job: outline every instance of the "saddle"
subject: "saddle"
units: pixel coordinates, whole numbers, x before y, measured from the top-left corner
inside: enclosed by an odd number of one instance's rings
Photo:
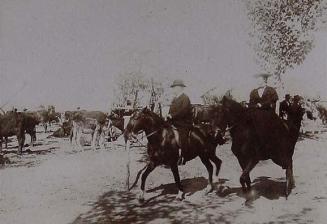
[[[183,144],[180,133],[180,129],[179,131],[178,128],[173,125],[171,125],[174,135],[177,146],[182,149],[183,148]],[[186,135],[188,142],[189,142],[192,130],[193,129],[188,129],[187,131],[187,135]]]

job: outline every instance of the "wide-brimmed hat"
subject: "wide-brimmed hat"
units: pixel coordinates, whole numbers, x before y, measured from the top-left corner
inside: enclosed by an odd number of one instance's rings
[[[186,86],[182,80],[178,79],[179,80],[174,80],[172,85],[170,86],[171,88],[177,86],[186,87]]]
[[[300,95],[296,95],[293,97],[293,101],[299,101],[303,99]]]
[[[272,77],[272,74],[266,73],[258,73],[260,74],[255,74],[254,77],[257,78],[261,78],[268,79],[271,75]]]

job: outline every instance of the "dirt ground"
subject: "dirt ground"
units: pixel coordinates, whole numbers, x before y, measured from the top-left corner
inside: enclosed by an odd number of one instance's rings
[[[207,184],[207,172],[199,159],[194,160],[179,168],[182,180],[186,193],[185,198],[182,202],[175,199],[177,191],[170,170],[163,167],[157,168],[149,177],[146,184],[147,192],[144,203],[138,202],[139,185],[128,192],[125,185],[126,177],[126,165],[128,158],[123,146],[107,145],[106,149],[92,150],[87,146],[82,149],[71,146],[68,139],[48,138],[49,134],[39,133],[37,144],[34,148],[26,147],[27,151],[21,157],[14,152],[17,150],[15,142],[10,143],[4,155],[12,162],[1,167],[0,172],[0,223],[9,224],[22,224],[71,223],[75,224],[94,223],[325,223],[327,219],[327,134],[325,133],[302,139],[297,143],[294,158],[294,171],[296,186],[287,200],[284,195],[285,173],[281,168],[274,164],[270,160],[262,162],[252,171],[251,176],[253,184],[253,190],[246,194],[242,193],[238,180],[241,170],[235,158],[230,151],[230,143],[217,148],[217,154],[223,161],[221,172],[214,182],[216,187],[212,193],[205,195],[204,190]],[[135,178],[138,170],[144,166],[144,155],[145,149],[141,147],[135,147],[131,149],[130,157],[131,183]]]

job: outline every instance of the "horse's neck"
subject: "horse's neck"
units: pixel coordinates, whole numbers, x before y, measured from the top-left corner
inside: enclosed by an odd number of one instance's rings
[[[232,110],[234,111],[230,111],[231,115],[231,119],[232,118],[229,122],[230,123],[229,126],[235,125],[235,123],[239,122],[243,119],[245,118],[246,114],[246,110],[240,106],[238,105],[236,105],[234,109]]]
[[[152,128],[145,131],[146,136],[149,143],[153,145],[153,144],[157,144],[160,143],[160,137],[162,132],[162,128],[158,127],[156,128]]]
[[[144,130],[144,131],[149,142],[152,142],[157,139],[157,133],[158,133],[161,128],[162,130],[161,124],[156,120],[158,119],[156,119],[152,117],[152,119],[151,117],[152,122],[149,122],[145,129]]]

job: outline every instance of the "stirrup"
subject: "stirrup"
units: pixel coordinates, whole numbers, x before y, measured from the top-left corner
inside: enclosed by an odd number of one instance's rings
[[[180,153],[178,160],[177,165],[185,165],[186,163],[186,159],[185,161],[184,155],[183,157]]]
[[[178,166],[183,165],[183,158],[180,156],[178,159],[177,165],[180,165]]]

